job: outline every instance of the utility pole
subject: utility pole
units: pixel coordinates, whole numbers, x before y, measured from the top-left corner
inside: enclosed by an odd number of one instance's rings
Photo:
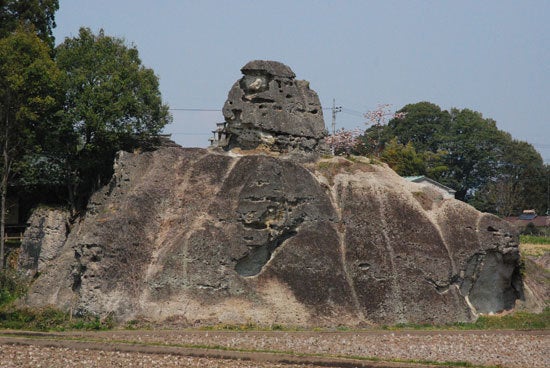
[[[335,103],[335,99],[333,97],[332,115],[332,134],[334,135],[336,131],[336,113],[343,111],[341,106],[336,107]]]

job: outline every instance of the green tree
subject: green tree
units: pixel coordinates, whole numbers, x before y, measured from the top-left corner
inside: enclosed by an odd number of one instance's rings
[[[58,0],[0,0],[0,38],[6,37],[20,26],[28,27],[32,26],[37,35],[51,47],[52,49],[54,45],[53,28],[55,28],[55,13],[59,8],[59,4]]]
[[[441,110],[439,106],[426,102],[422,102],[415,104],[409,104],[397,112],[406,114],[400,119],[392,119],[387,125],[368,129],[364,134],[366,140],[376,134],[384,145],[383,157],[401,173],[424,174],[418,165],[415,170],[411,170],[413,157],[411,149],[405,149],[410,142],[416,153],[417,159],[422,159],[427,176],[457,190],[456,198],[470,202],[482,210],[504,215],[519,211],[523,208],[536,208],[542,211],[545,189],[544,185],[545,175],[541,157],[531,145],[525,142],[514,141],[509,134],[498,129],[494,120],[483,117],[481,113],[466,109]],[[397,163],[406,167],[398,167]]]
[[[508,136],[495,175],[488,180],[475,194],[472,200],[472,204],[481,210],[495,213],[502,216],[508,216],[518,214],[525,209],[534,209],[540,214],[545,213],[547,204],[545,199],[548,188],[547,170],[539,153],[529,143],[515,140]]]
[[[498,130],[494,120],[484,118],[481,113],[466,109],[452,109],[450,113],[451,121],[443,136],[438,138],[438,147],[447,152],[445,163],[449,170],[440,177],[442,183],[456,190],[456,198],[465,201],[491,178],[495,176],[501,163],[507,137],[507,133]]]
[[[406,116],[406,112],[400,112],[392,113],[391,104],[379,104],[376,109],[368,111],[364,114],[365,124],[369,127],[362,136],[358,137],[358,141],[354,149],[354,153],[362,155],[373,155],[380,156],[385,144],[389,142],[394,137],[384,133],[389,131],[387,125],[388,121],[402,120]]]
[[[415,148],[417,152],[431,151],[436,152],[441,149],[441,143],[444,139],[451,122],[451,117],[449,113],[433,103],[427,102],[421,102],[414,104],[408,104],[398,111],[398,114],[402,114],[403,118],[390,120],[384,133],[382,134],[384,143],[396,137],[399,143],[404,144],[411,142]]]
[[[396,136],[386,144],[380,156],[381,160],[388,164],[392,169],[402,176],[411,176],[424,175],[441,182],[441,177],[447,173],[448,169],[445,163],[447,152],[443,151],[433,152],[429,151],[417,152],[411,141],[405,145],[398,142]]]
[[[9,186],[12,181],[21,170],[24,156],[35,149],[35,135],[36,129],[47,116],[51,115],[57,106],[59,93],[60,72],[50,57],[50,48],[31,31],[20,28],[8,36],[0,40],[0,145],[2,160],[1,164],[2,172],[0,190],[0,267],[3,267],[6,202],[6,197]]]
[[[65,73],[64,84],[66,98],[64,103],[63,122],[59,124],[58,137],[68,136],[68,143],[64,149],[65,165],[71,199],[72,209],[76,208],[79,199],[74,197],[78,192],[86,196],[100,184],[110,177],[112,172],[112,161],[117,150],[131,148],[136,141],[145,141],[157,136],[162,129],[171,119],[167,106],[162,101],[157,77],[152,69],[143,67],[136,48],[126,46],[122,39],[106,36],[102,30],[96,36],[89,28],[81,28],[77,37],[66,39],[56,50],[56,59],[59,66]]]
[[[409,142],[405,145],[398,143],[397,138],[393,138],[385,147],[380,156],[381,159],[386,163],[395,171],[402,176],[425,175],[427,171],[425,162],[421,155],[417,154],[415,149],[411,142]]]

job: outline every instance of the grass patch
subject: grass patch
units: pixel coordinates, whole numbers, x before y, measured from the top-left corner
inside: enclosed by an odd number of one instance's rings
[[[335,156],[329,159],[323,159],[319,161],[311,167],[312,171],[318,171],[325,177],[328,179],[330,184],[333,185],[335,176],[342,173],[352,173],[356,171],[371,172],[376,171],[372,166],[372,161],[366,158],[355,156],[343,157],[339,156]]]
[[[532,243],[521,243],[519,247],[520,251],[523,256],[533,256],[538,257],[543,255],[546,253],[550,252],[550,244]]]
[[[28,283],[16,272],[13,270],[7,269],[0,272],[0,307],[1,307],[10,303],[21,296],[27,291],[28,287]]]
[[[550,245],[550,237],[533,235],[520,235],[520,244],[535,244]]]
[[[505,315],[496,316],[481,316],[474,322],[458,322],[446,324],[412,323],[402,323],[394,325],[385,325],[377,327],[373,326],[366,329],[346,326],[328,327],[308,328],[275,324],[271,325],[263,326],[251,323],[237,325],[229,324],[222,324],[200,327],[199,330],[216,331],[278,331],[295,332],[302,331],[325,332],[350,332],[380,330],[471,330],[543,330],[550,329],[550,308],[546,307],[543,312],[539,314],[520,311]]]
[[[115,324],[112,315],[102,318],[97,316],[87,315],[76,317],[72,316],[69,312],[62,311],[53,307],[33,308],[19,308],[15,307],[13,302],[27,292],[29,284],[29,280],[23,277],[13,269],[7,269],[0,272],[0,328],[11,329],[19,329],[45,331],[55,330],[60,331],[70,329],[97,330],[104,330],[113,328]]]
[[[0,310],[0,328],[45,331],[84,330],[106,330],[114,328],[115,324],[112,315],[102,318],[97,316],[87,315],[76,317],[71,316],[70,313],[62,311],[53,307],[49,306],[41,308],[25,308],[5,307]]]
[[[537,329],[550,329],[550,308],[545,308],[543,312],[539,314],[519,311],[508,315],[500,316],[481,316],[474,324],[475,327],[479,329],[489,330],[502,329],[526,330]]]
[[[399,330],[403,329],[416,330],[543,330],[550,329],[550,308],[546,307],[543,312],[539,314],[519,311],[507,315],[497,316],[481,316],[474,322],[460,322],[442,325],[420,324],[408,323],[389,326],[382,326],[382,330]]]

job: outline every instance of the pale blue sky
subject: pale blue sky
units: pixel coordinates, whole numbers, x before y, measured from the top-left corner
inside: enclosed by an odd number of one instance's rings
[[[409,103],[429,100],[445,109],[453,107],[474,109],[496,120],[499,128],[508,132],[515,138],[533,143],[546,162],[550,160],[550,0],[441,1],[385,0],[378,1],[280,0],[276,1],[228,0],[60,0],[60,9],[56,15],[56,40],[59,44],[65,37],[77,35],[80,26],[88,26],[96,33],[102,27],[108,35],[120,37],[137,46],[144,64],[153,69],[160,78],[160,87],[164,100],[173,108],[221,109],[231,86],[241,76],[240,69],[248,60],[259,59],[277,60],[289,65],[300,79],[307,79],[319,95],[324,108],[326,125],[330,126],[332,98],[345,110],[337,115],[337,127],[365,127],[360,113],[374,109],[380,103],[391,103],[396,110]],[[220,112],[199,112],[173,111],[174,122],[165,129],[175,141],[185,146],[205,147],[215,123],[224,120]]]

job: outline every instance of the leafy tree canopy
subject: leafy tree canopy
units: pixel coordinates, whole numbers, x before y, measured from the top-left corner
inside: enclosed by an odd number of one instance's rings
[[[397,142],[397,138],[393,138],[385,147],[380,156],[381,159],[385,162],[395,171],[402,176],[425,175],[427,171],[425,161],[416,151],[411,142],[404,145]]]
[[[66,39],[57,49],[56,58],[59,67],[65,72],[66,106],[65,113],[79,134],[84,146],[90,146],[103,139],[111,140],[126,135],[148,135],[157,134],[170,119],[167,106],[163,104],[159,90],[158,79],[152,70],[142,66],[136,47],[126,47],[123,40],[107,36],[101,31],[96,36],[87,28],[81,28],[78,37]]]
[[[440,143],[449,127],[451,118],[447,111],[442,111],[440,107],[434,104],[427,102],[421,102],[419,103],[406,105],[397,112],[404,116],[400,119],[392,119],[388,124],[384,134],[382,143],[388,142],[395,136],[400,144],[412,143],[417,151],[437,151],[440,147]]]
[[[78,185],[78,192],[87,192],[110,177],[114,153],[121,149],[131,149],[136,140],[145,140],[157,136],[164,126],[171,121],[168,106],[162,103],[158,80],[153,71],[142,65],[136,47],[127,47],[122,39],[106,36],[102,30],[97,35],[87,28],[81,28],[77,37],[66,39],[56,50],[56,60],[64,75],[65,100],[61,120],[53,132],[71,143],[65,147],[67,172],[71,177],[72,186]]]
[[[548,185],[550,178],[550,167],[544,164],[540,155],[533,146],[525,142],[514,140],[510,138],[506,145],[507,149],[503,153],[501,164],[496,174],[487,181],[474,195],[471,204],[484,211],[493,212],[503,216],[508,216],[518,214],[525,209],[535,209],[539,214],[543,214],[547,211]]]
[[[61,94],[60,84],[61,80],[61,73],[50,56],[48,47],[33,33],[20,27],[19,29],[8,36],[0,40],[0,109],[2,133],[0,141],[4,155],[8,157],[10,162],[22,158],[22,152],[26,149],[34,149],[36,133],[43,122],[52,115],[58,106],[58,101]],[[4,171],[8,171],[14,167],[10,164]]]
[[[441,110],[439,106],[428,102],[422,102],[404,106],[398,113],[406,113],[402,119],[393,119],[385,126],[370,128],[365,133],[364,140],[376,135],[384,148],[381,152],[381,158],[385,160],[402,175],[426,175],[456,190],[458,199],[469,201],[480,209],[503,215],[519,212],[523,208],[537,208],[542,214],[547,190],[543,184],[546,179],[544,165],[540,155],[529,143],[513,140],[509,134],[498,129],[494,120],[483,117],[481,113],[467,109]]]
[[[4,231],[6,207],[6,196],[9,187],[17,176],[21,175],[27,165],[24,157],[35,150],[37,129],[55,110],[58,105],[60,90],[61,73],[50,57],[50,48],[32,32],[20,27],[5,37],[0,39],[0,147],[1,159],[0,210],[0,269],[3,265],[4,251]]]
[[[22,26],[27,27],[32,26],[38,36],[52,48],[54,45],[53,28],[56,27],[54,14],[59,8],[59,0],[0,0],[0,38],[5,37],[16,30],[18,26]]]

